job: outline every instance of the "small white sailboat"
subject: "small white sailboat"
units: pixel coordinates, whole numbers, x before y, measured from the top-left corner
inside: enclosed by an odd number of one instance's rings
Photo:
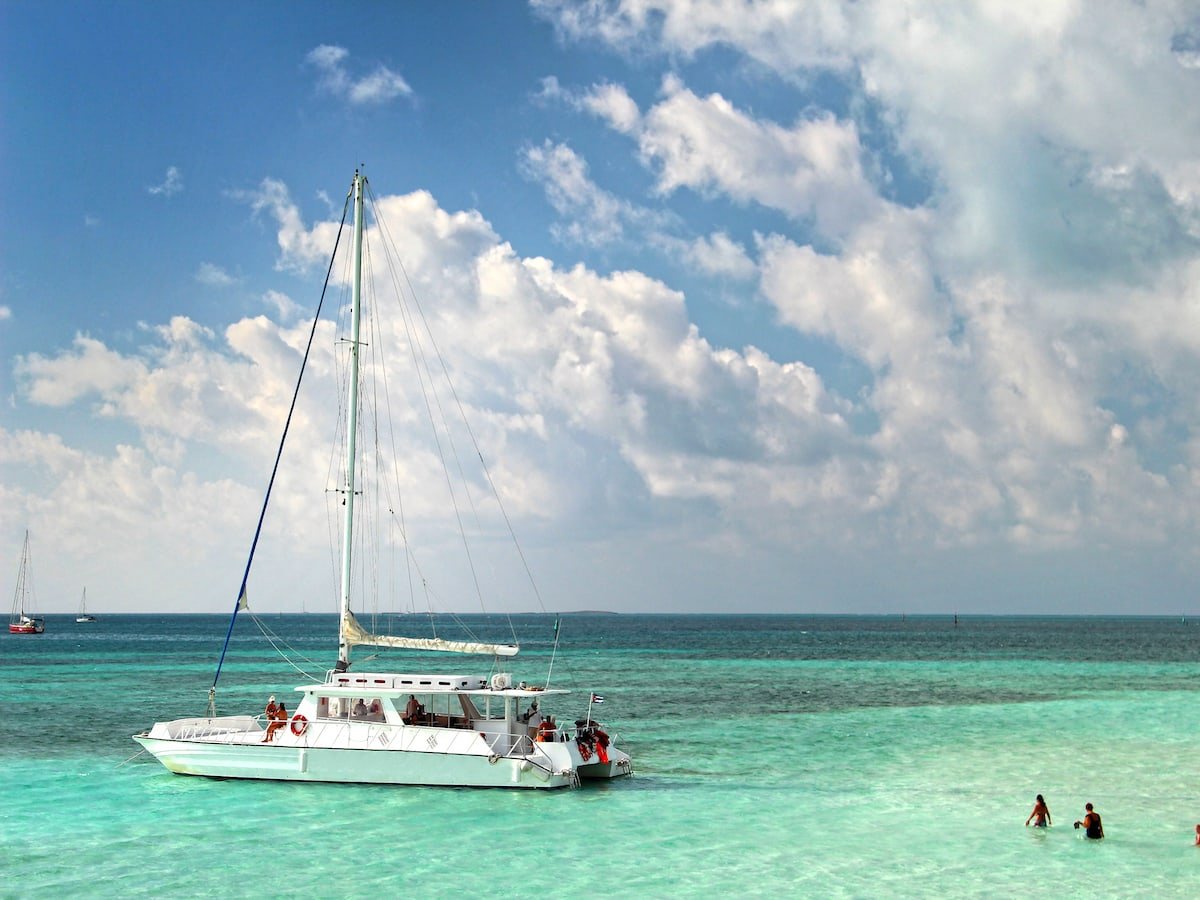
[[[31,561],[29,532],[26,531],[18,573],[8,631],[13,634],[42,634],[45,629],[44,618],[30,614],[34,603],[31,567]]]
[[[518,645],[372,634],[362,627],[350,608],[357,495],[356,440],[358,433],[360,337],[365,178],[356,171],[350,193],[353,203],[352,290],[349,345],[350,373],[346,381],[346,470],[343,490],[338,661],[322,680],[296,686],[299,702],[291,717],[272,696],[264,717],[252,715],[216,716],[215,702],[216,677],[209,692],[209,715],[161,722],[133,738],[172,772],[216,777],[303,781],[548,789],[577,786],[583,778],[607,779],[632,774],[632,761],[591,717],[592,704],[603,699],[591,693],[586,718],[575,720],[575,728],[560,728],[546,709],[569,691],[519,682],[501,664],[518,653]],[[357,671],[351,653],[359,646],[476,654],[492,659],[486,674],[473,673]],[[236,608],[244,610],[249,561]]]
[[[87,613],[86,604],[86,587],[84,587],[80,604],[79,611],[75,620],[78,623],[91,623],[97,621],[95,616]]]

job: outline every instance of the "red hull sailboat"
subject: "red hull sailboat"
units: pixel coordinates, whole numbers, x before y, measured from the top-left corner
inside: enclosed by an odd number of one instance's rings
[[[32,608],[32,585],[29,573],[30,559],[29,532],[26,531],[23,549],[14,596],[13,606],[8,631],[13,634],[42,634],[45,629],[43,618],[31,615],[26,611]]]

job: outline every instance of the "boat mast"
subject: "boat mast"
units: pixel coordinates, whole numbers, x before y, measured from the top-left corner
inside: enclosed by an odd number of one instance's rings
[[[27,574],[29,551],[29,531],[25,530],[25,534],[20,566],[14,595],[14,601],[12,613],[12,621],[17,621],[25,615],[24,609],[25,599],[27,592]]]
[[[356,446],[359,390],[362,253],[365,178],[356,170],[353,183],[354,209],[353,272],[350,349],[350,368],[348,390],[348,413],[346,446],[347,460],[347,481],[344,505],[341,587],[341,615],[339,631],[339,654],[338,669],[343,672],[349,665],[350,645],[348,631],[352,618],[350,606],[354,509],[356,492]]]

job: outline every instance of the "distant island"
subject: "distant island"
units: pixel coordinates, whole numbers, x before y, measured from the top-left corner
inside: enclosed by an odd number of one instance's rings
[[[621,613],[615,611],[599,610],[578,610],[574,611],[564,611],[556,613],[556,615],[621,615]]]

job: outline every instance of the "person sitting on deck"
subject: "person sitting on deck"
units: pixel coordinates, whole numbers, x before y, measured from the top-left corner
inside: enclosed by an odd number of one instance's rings
[[[280,702],[277,707],[273,715],[273,720],[268,724],[265,737],[262,742],[272,742],[275,732],[284,727],[289,717],[284,703]]]

